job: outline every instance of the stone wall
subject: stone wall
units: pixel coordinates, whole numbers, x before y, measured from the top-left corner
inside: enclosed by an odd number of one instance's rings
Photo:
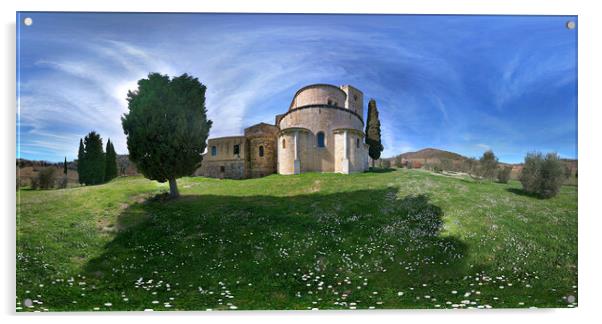
[[[346,136],[347,144],[347,151],[345,151],[345,130],[335,130],[335,168],[334,172],[341,173],[347,173],[360,172],[367,169],[366,158],[368,153],[367,146],[364,142],[364,134],[360,131],[349,129]]]
[[[300,162],[300,172],[312,171],[321,172],[335,172],[335,149],[337,146],[335,141],[334,130],[341,128],[352,129],[362,134],[363,122],[355,115],[342,109],[326,108],[320,108],[316,107],[289,111],[289,113],[280,120],[280,127],[282,132],[278,139],[279,148],[283,154],[279,154],[278,167],[279,173],[286,174],[291,174],[294,162],[294,149],[293,145],[294,141],[293,130],[297,128],[302,128],[307,131],[298,131],[298,158]],[[317,145],[317,136],[319,132],[323,132],[325,136],[325,147],[321,148]],[[287,149],[281,149],[283,139],[291,146]],[[290,128],[292,131],[285,131]]]
[[[233,136],[231,137],[226,137],[210,139],[208,141],[207,151],[203,156],[201,167],[195,171],[195,175],[217,178],[224,178],[241,179],[247,177],[248,161],[248,145],[245,136]],[[238,145],[239,150],[238,154],[235,154],[235,145]],[[215,155],[213,155],[213,147],[215,147]]]
[[[305,87],[299,90],[293,99],[290,109],[308,105],[314,105],[319,104],[324,105],[329,104],[341,107],[345,107],[346,95],[344,91],[337,87],[329,85],[320,85],[319,84]]]
[[[347,95],[345,103],[345,108],[352,110],[360,116],[363,116],[363,93],[359,90],[349,85],[345,85],[340,87]]]
[[[208,140],[206,160],[211,161],[234,160],[243,160],[247,157],[245,155],[247,142],[246,137],[242,136],[233,136],[231,137],[225,137],[210,139]],[[239,150],[238,154],[235,154],[235,145],[239,145]],[[216,155],[212,155],[212,147],[216,147]]]
[[[248,142],[249,152],[248,156],[249,164],[248,176],[253,178],[260,177],[275,173],[277,170],[277,154],[276,141],[279,128],[273,125],[261,123],[245,129],[244,133]],[[262,149],[263,155],[259,154]]]
[[[261,177],[277,172],[281,174],[292,174],[302,172],[338,172],[347,173],[361,171],[367,169],[368,151],[363,138],[363,95],[361,91],[349,85],[339,87],[322,84],[317,84],[301,88],[295,95],[287,113],[275,116],[276,125],[262,123],[254,125],[244,130],[244,136],[238,136],[210,139],[208,143],[208,150],[204,157],[202,166],[195,174],[219,178],[236,178]],[[318,133],[324,133],[324,147],[318,147]],[[234,145],[238,145],[239,153],[234,155]],[[347,131],[347,138],[343,135],[342,129]],[[211,154],[214,146],[216,155]],[[345,152],[345,139],[347,143]]]
[[[199,168],[195,174],[196,175],[215,178],[242,179],[247,178],[246,171],[246,162],[241,160],[232,160],[228,161],[203,161],[201,168]]]
[[[276,172],[276,155],[277,157],[275,138],[254,138],[249,140],[249,146],[250,150],[249,154],[250,160],[250,167],[248,176],[253,178],[266,176]],[[261,148],[263,148],[263,156],[260,155]]]

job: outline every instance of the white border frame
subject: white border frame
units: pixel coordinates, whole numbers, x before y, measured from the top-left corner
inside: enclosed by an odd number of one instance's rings
[[[11,322],[58,321],[65,323],[79,323],[83,320],[92,323],[101,323],[107,320],[142,320],[148,323],[162,323],[173,315],[181,322],[215,321],[230,322],[241,320],[254,323],[278,323],[283,321],[298,323],[310,321],[365,322],[373,319],[379,322],[420,321],[431,320],[468,323],[507,323],[517,321],[559,323],[582,322],[601,317],[595,304],[602,299],[602,291],[598,274],[601,264],[600,257],[602,217],[597,208],[598,189],[602,179],[596,167],[602,160],[598,139],[602,137],[600,129],[602,103],[600,97],[602,83],[600,79],[602,54],[600,42],[602,27],[602,13],[596,10],[596,1],[511,0],[501,1],[425,1],[416,0],[400,3],[384,0],[345,1],[325,0],[310,3],[306,0],[276,1],[223,0],[199,3],[183,0],[174,0],[157,2],[141,1],[106,0],[97,2],[65,0],[46,1],[42,0],[9,0],[1,3],[3,24],[2,69],[5,73],[0,86],[4,100],[2,124],[3,156],[1,160],[3,221],[3,259],[1,273],[3,291],[1,295],[2,318]],[[188,312],[126,313],[122,312],[94,313],[15,314],[15,199],[14,183],[16,148],[15,120],[16,110],[15,61],[16,11],[63,11],[182,12],[351,13],[450,14],[497,14],[578,15],[578,58],[579,88],[578,145],[580,174],[579,213],[579,306],[575,309],[456,311],[451,310],[347,311],[327,311],[213,312]]]

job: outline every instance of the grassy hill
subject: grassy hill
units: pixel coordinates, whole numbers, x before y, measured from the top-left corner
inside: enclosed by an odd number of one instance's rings
[[[167,186],[138,177],[120,178],[104,185],[49,191],[20,190],[17,220],[17,310],[85,311],[106,310],[304,309],[566,307],[576,307],[577,287],[577,188],[565,186],[556,198],[542,200],[523,194],[518,184],[479,183],[432,174],[425,171],[404,169],[390,172],[372,172],[348,175],[310,173],[297,176],[273,176],[242,181],[199,178],[179,179],[182,198],[170,202],[149,198],[168,190]]]

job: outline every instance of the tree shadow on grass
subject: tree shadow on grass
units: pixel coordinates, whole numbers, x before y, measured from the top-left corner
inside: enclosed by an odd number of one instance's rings
[[[344,278],[369,278],[371,289],[401,289],[417,282],[438,282],[465,275],[468,245],[454,237],[441,235],[443,211],[424,195],[397,197],[397,188],[363,190],[330,194],[315,193],[295,196],[263,196],[185,195],[176,200],[164,202],[149,200],[131,205],[118,217],[117,226],[120,230],[114,239],[106,245],[104,253],[86,264],[85,273],[97,279],[97,289],[123,293],[131,299],[127,307],[114,303],[114,309],[147,309],[151,301],[160,297],[149,294],[151,290],[165,292],[165,284],[171,284],[169,289],[177,292],[180,309],[228,308],[216,296],[201,293],[209,289],[236,289],[236,302],[240,309],[300,309],[298,294],[306,296],[311,289],[331,306],[335,296],[330,289],[368,300],[371,291],[336,285]],[[308,273],[323,274],[324,290],[316,290],[301,276]]]
[[[375,167],[371,167],[366,171],[364,172],[371,173],[387,173],[392,172],[396,170],[395,168],[385,168]]]
[[[520,188],[507,188],[506,191],[507,191],[514,194],[527,197],[533,198],[541,200],[544,200],[545,198],[539,195],[534,193],[530,193]]]

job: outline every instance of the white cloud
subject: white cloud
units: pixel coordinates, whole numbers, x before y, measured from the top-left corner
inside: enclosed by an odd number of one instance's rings
[[[484,151],[490,150],[492,148],[489,145],[481,143],[476,144],[474,145],[479,149],[483,150]]]

